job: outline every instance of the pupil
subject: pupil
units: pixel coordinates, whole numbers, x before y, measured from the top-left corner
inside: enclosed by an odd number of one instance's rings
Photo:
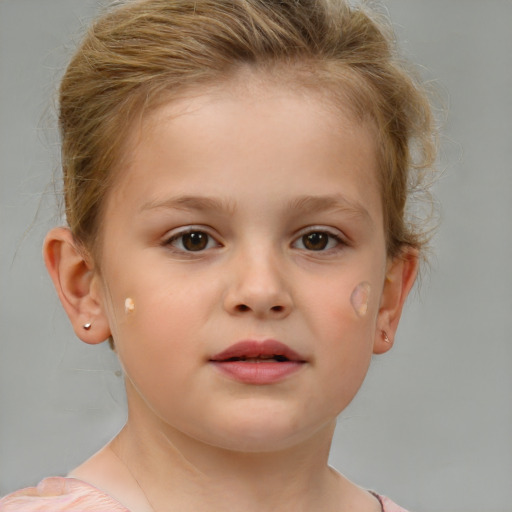
[[[208,236],[204,233],[198,232],[186,233],[188,234],[183,235],[183,244],[186,249],[190,251],[197,251],[205,249],[207,245],[208,240]]]
[[[328,243],[328,236],[324,233],[315,232],[317,233],[312,233],[305,235],[302,237],[304,245],[307,249],[316,251],[325,249]]]

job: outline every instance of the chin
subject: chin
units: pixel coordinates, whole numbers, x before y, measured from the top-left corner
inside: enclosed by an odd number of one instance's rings
[[[234,453],[258,454],[282,452],[292,448],[300,444],[301,439],[297,436],[293,435],[280,435],[282,436],[265,434],[268,435],[253,436],[241,434],[238,438],[223,439],[215,444],[216,447]]]
[[[284,414],[279,415],[273,414],[272,416],[264,415],[253,417],[238,418],[238,422],[232,417],[228,423],[220,424],[217,429],[213,429],[208,433],[213,434],[217,430],[218,434],[215,439],[211,438],[207,440],[208,444],[214,445],[219,448],[235,452],[250,453],[271,453],[286,450],[305,442],[316,434],[321,428],[317,425],[302,425],[294,418],[286,418]]]

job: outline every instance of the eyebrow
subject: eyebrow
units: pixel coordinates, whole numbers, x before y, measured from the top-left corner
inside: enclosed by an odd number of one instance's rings
[[[141,212],[148,210],[159,209],[161,208],[166,209],[193,210],[202,211],[217,211],[222,212],[228,215],[232,215],[236,208],[232,202],[216,198],[204,196],[178,196],[165,199],[164,200],[150,201],[144,204],[140,209]]]
[[[292,210],[297,210],[312,213],[328,211],[340,211],[359,216],[369,223],[374,223],[368,211],[363,205],[356,201],[350,200],[342,195],[334,194],[332,195],[323,195],[319,196],[309,195],[299,197],[294,199],[288,203],[288,208]]]
[[[332,195],[308,195],[300,196],[289,201],[285,208],[290,211],[297,211],[305,213],[318,213],[326,211],[340,211],[359,216],[364,220],[373,224],[370,214],[364,206],[341,195],[334,194]],[[144,204],[140,209],[141,212],[149,210],[160,209],[176,209],[189,211],[191,210],[211,212],[216,211],[230,216],[234,214],[236,210],[236,204],[230,201],[213,197],[203,196],[177,196],[161,200],[150,201]]]

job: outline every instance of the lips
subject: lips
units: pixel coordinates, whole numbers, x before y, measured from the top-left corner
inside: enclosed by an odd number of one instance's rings
[[[258,341],[246,340],[234,344],[223,351],[211,357],[210,362],[224,375],[241,382],[251,384],[271,384],[284,379],[302,368],[306,361],[302,356],[283,343],[273,340]]]

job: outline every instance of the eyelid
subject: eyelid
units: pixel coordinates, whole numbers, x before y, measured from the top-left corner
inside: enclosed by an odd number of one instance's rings
[[[295,236],[295,240],[309,233],[316,232],[322,232],[337,238],[348,243],[348,238],[340,229],[329,226],[323,225],[312,225],[299,229]]]
[[[211,246],[199,251],[189,251],[176,247],[173,242],[188,234],[198,232],[205,233],[209,238],[215,242],[215,247],[221,247],[223,244],[219,240],[219,236],[212,234],[212,229],[204,225],[187,225],[172,230],[163,237],[162,241],[162,245],[177,251],[177,252],[184,253],[194,254],[194,252],[200,253],[213,248]]]
[[[324,233],[333,238],[337,240],[338,244],[336,245],[346,246],[350,245],[347,236],[345,236],[343,232],[336,228],[331,227],[323,225],[312,225],[301,229],[297,232],[292,242],[292,247],[303,237],[308,234],[313,233]],[[337,248],[326,249],[328,250],[318,251],[319,252],[327,252]],[[316,252],[314,251],[307,251],[310,252]]]

